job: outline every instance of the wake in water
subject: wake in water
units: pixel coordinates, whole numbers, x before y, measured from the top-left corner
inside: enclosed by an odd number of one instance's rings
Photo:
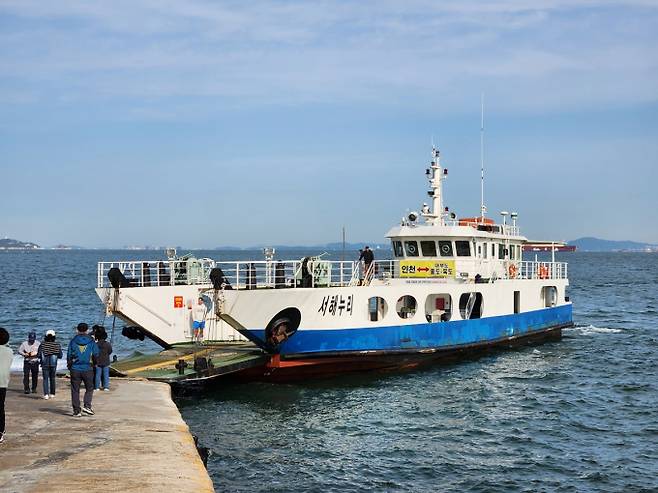
[[[615,334],[623,332],[621,329],[598,327],[590,324],[563,329],[563,332],[579,334],[580,335],[588,335],[586,336],[597,334]]]

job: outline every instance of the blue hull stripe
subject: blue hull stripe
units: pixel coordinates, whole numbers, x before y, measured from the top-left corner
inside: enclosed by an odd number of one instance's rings
[[[561,306],[521,313],[478,319],[408,325],[386,326],[345,329],[316,329],[312,330],[300,329],[288,340],[281,345],[280,351],[281,355],[292,354],[355,351],[382,351],[434,349],[449,348],[462,345],[485,344],[498,340],[526,335],[553,327],[572,323],[572,305]],[[264,329],[249,329],[250,334],[264,341]]]

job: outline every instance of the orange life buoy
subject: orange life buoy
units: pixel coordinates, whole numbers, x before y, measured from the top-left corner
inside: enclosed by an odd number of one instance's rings
[[[539,270],[539,278],[542,279],[548,279],[550,274],[549,268],[548,267],[544,265],[540,265]]]
[[[515,278],[517,274],[517,268],[515,264],[511,264],[508,269],[509,277],[511,278]]]

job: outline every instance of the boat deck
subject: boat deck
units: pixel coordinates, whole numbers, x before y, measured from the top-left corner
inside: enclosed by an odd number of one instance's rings
[[[174,384],[193,384],[207,381],[248,369],[264,366],[271,357],[249,342],[238,342],[236,343],[197,344],[183,345],[154,354],[137,354],[113,363],[111,367],[113,376],[126,377],[139,377]],[[184,362],[181,369],[181,361]]]

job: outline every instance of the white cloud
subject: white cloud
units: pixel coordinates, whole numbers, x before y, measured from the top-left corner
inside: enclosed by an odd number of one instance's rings
[[[26,0],[0,2],[5,28],[0,35],[0,90],[21,95],[17,102],[39,99],[80,100],[141,98],[174,104],[176,98],[222,98],[230,104],[298,104],[311,101],[334,102],[397,103],[454,108],[482,90],[495,93],[501,107],[527,109],[557,105],[605,105],[655,101],[658,84],[658,56],[654,50],[658,36],[653,27],[658,19],[657,2],[554,1],[430,2],[225,2],[123,1],[90,3],[82,1],[50,3]],[[535,100],[536,89],[558,89],[559,97]]]

